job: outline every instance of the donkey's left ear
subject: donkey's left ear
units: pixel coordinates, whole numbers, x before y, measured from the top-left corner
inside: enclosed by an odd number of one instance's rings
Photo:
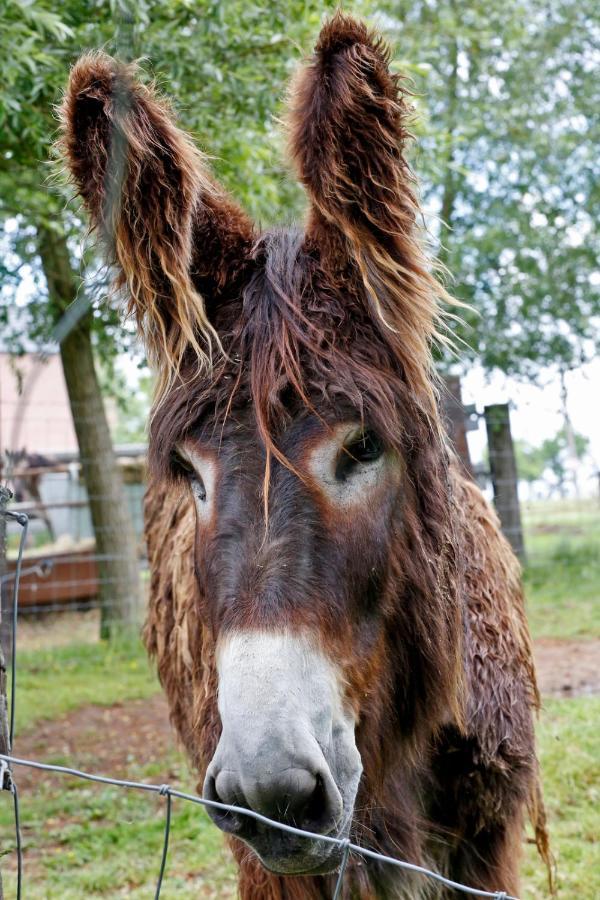
[[[416,225],[418,207],[414,179],[404,156],[410,110],[402,93],[400,79],[389,70],[389,49],[362,23],[338,11],[325,25],[319,36],[312,59],[299,72],[291,86],[288,123],[289,151],[300,179],[307,191],[311,203],[306,235],[330,266],[344,266],[349,257],[359,271],[368,295],[383,318],[394,327],[411,329],[416,340],[434,332],[435,309],[431,298],[445,292],[430,274]]]
[[[84,55],[73,68],[60,111],[62,128],[60,146],[94,225],[100,229],[119,272],[119,283],[127,287],[129,309],[135,316],[151,361],[163,369],[178,370],[187,349],[191,346],[201,362],[210,349],[212,328],[204,301],[217,300],[221,292],[234,284],[253,239],[251,222],[209,175],[203,158],[188,136],[177,127],[168,105],[138,79],[135,66],[122,64],[101,52]]]

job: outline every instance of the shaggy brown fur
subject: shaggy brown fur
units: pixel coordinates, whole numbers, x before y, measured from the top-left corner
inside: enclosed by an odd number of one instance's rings
[[[538,701],[518,566],[484,497],[458,472],[441,429],[431,355],[445,293],[431,273],[419,237],[414,183],[405,159],[407,109],[400,82],[388,71],[388,51],[363,25],[339,13],[323,28],[312,60],[293,83],[289,119],[290,153],[311,202],[306,230],[255,234],[246,218],[212,181],[199,157],[154,92],[136,82],[134,71],[98,54],[85,56],[73,70],[63,106],[63,143],[72,173],[94,221],[106,234],[161,381],[149,440],[152,474],[146,500],[146,526],[152,577],[146,641],[169,699],[172,719],[202,779],[220,736],[214,651],[216,638],[228,630],[258,627],[311,631],[343,668],[349,703],[358,714],[357,741],[364,769],[352,830],[353,839],[391,855],[428,863],[480,888],[516,893],[523,822],[529,808],[542,854],[548,855],[531,720]],[[402,463],[402,490],[353,516],[335,513],[323,502],[303,463],[302,453],[339,421],[358,418],[381,437],[389,453]],[[306,900],[330,896],[334,877],[288,878],[267,874],[249,851],[233,840],[243,900]],[[219,459],[218,513],[210,528],[195,527],[190,492],[174,459],[174,448],[185,438],[211,450]],[[415,876],[354,859],[347,870],[344,897],[447,896]],[[110,134],[121,136],[126,153],[120,203],[111,203]],[[225,351],[198,368],[212,333]],[[310,552],[310,571],[298,564]]]

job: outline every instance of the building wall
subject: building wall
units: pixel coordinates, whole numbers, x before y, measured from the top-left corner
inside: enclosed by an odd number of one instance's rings
[[[49,355],[44,362],[32,355],[16,357],[0,352],[0,451],[25,448],[30,453],[50,454],[54,452],[77,452],[77,445],[60,358],[58,354]]]

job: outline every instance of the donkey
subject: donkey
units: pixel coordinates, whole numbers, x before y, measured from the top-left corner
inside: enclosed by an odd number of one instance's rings
[[[85,55],[73,68],[61,109],[62,147],[75,183],[106,245],[158,379],[149,439],[150,478],[144,507],[152,586],[144,639],[168,697],[172,721],[200,777],[205,798],[242,806],[316,834],[351,839],[386,854],[429,865],[477,888],[517,893],[524,822],[529,814],[542,857],[548,850],[532,723],[539,700],[517,561],[499,530],[498,520],[476,486],[460,471],[441,424],[431,345],[443,334],[442,306],[447,299],[424,250],[414,181],[405,157],[410,109],[401,79],[389,72],[389,49],[364,24],[338,12],[322,28],[314,54],[292,83],[288,104],[289,153],[309,200],[304,227],[260,232],[208,172],[205,160],[176,124],[167,103],[139,80],[135,69],[98,52]],[[342,855],[337,845],[276,830],[241,815],[213,810],[210,817],[227,834],[239,867],[242,900],[312,900],[330,896]],[[447,897],[443,888],[388,865],[351,858],[344,875],[345,898]]]

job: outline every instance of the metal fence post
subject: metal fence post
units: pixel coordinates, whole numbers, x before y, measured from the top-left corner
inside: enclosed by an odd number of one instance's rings
[[[5,606],[5,599],[8,594],[4,577],[7,569],[6,542],[6,508],[12,496],[11,491],[0,484],[0,635],[9,634],[6,625],[3,626],[3,614],[9,622],[7,603]],[[6,663],[3,645],[4,641],[0,639],[0,753],[9,755],[11,750],[8,711],[7,684],[7,674]],[[6,766],[1,766],[0,792],[9,786],[10,775]],[[2,874],[0,870],[0,900],[3,900]]]

